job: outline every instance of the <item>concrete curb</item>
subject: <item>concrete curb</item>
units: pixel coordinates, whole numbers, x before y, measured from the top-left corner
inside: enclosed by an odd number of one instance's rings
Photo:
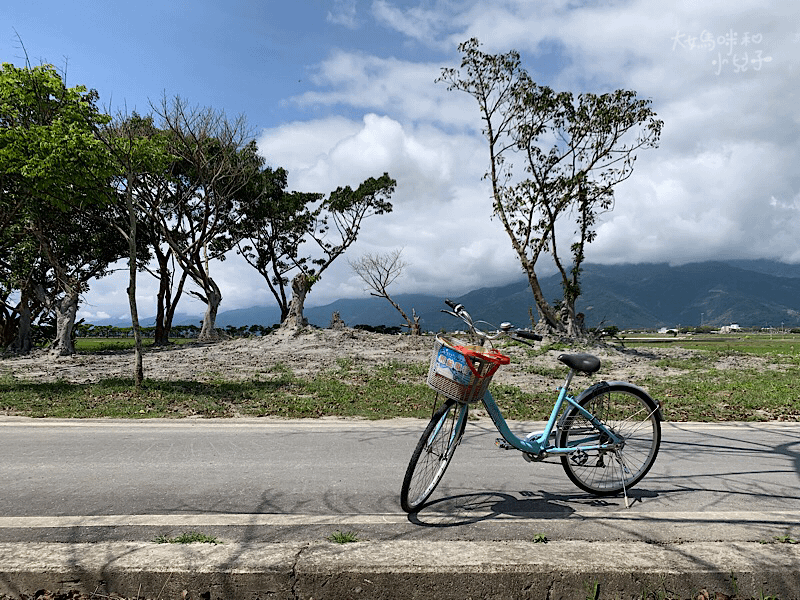
[[[185,546],[144,542],[77,544],[25,543],[0,543],[0,593],[15,598],[42,590],[76,590],[89,594],[116,594],[132,598],[177,599],[187,589],[190,598],[221,599],[256,598],[304,599],[353,598],[386,599],[442,598],[540,599],[621,598],[696,598],[702,589],[742,598],[773,596],[786,600],[800,597],[800,545],[717,542],[656,545],[639,542],[603,542],[557,541],[545,544],[527,542],[395,541],[391,542],[363,542],[341,545],[331,543],[195,544]]]

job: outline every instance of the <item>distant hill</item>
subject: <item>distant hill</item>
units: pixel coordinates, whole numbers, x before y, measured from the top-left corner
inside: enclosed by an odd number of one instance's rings
[[[603,323],[624,328],[656,328],[664,326],[701,325],[719,326],[736,323],[742,326],[800,326],[800,266],[764,260],[752,261],[716,261],[673,266],[667,264],[585,265],[582,282],[583,291],[577,306],[590,327]],[[525,279],[504,286],[481,288],[451,299],[463,303],[475,317],[497,324],[505,320],[521,326],[530,324],[530,311],[534,305],[532,294]],[[396,326],[403,324],[399,314],[385,299],[367,297],[352,299],[341,299],[326,305],[306,308],[306,317],[315,325],[327,327],[335,310],[349,326],[361,324]],[[447,292],[443,291],[441,296],[414,294],[397,295],[394,299],[410,314],[414,307],[424,329],[433,331],[458,325],[453,318],[441,313]],[[219,327],[259,324],[270,325],[279,321],[278,307],[252,307],[222,312],[216,318]],[[560,280],[555,275],[541,279],[545,297],[552,301],[561,296]],[[198,324],[201,317],[187,317],[175,320],[175,324]]]

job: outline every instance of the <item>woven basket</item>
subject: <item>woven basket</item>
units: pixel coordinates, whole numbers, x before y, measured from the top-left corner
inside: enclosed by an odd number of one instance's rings
[[[436,391],[456,401],[469,403],[481,401],[490,382],[500,365],[509,363],[510,359],[494,350],[467,344],[449,336],[437,335],[427,380],[427,384]]]

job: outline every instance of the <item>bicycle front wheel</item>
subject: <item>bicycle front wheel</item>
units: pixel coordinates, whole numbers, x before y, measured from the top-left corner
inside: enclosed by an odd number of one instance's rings
[[[611,431],[621,438],[622,442],[608,449],[590,450],[591,446],[609,443],[608,435],[596,428],[573,407],[565,415],[559,433],[558,446],[563,448],[586,447],[561,457],[562,466],[572,482],[580,488],[595,495],[604,496],[616,495],[638,483],[647,473],[655,462],[661,439],[660,417],[656,403],[643,390],[624,384],[612,384],[599,388],[580,401],[580,405],[596,417]]]
[[[404,511],[411,513],[416,512],[431,495],[441,480],[461,439],[465,428],[468,405],[448,399],[436,410],[420,439],[411,457],[401,489],[401,505]]]

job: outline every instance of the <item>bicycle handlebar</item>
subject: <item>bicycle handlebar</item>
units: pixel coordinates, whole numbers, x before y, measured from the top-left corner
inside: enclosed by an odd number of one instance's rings
[[[494,335],[477,328],[471,317],[462,304],[453,302],[449,299],[445,299],[445,304],[452,309],[452,312],[443,310],[443,312],[450,314],[459,318],[468,325],[473,334],[479,335],[485,339],[493,340],[503,335],[508,335],[513,339],[517,339],[524,342],[525,340],[542,341],[542,336],[531,332],[519,329],[512,329],[511,323],[504,323],[498,331]],[[482,321],[480,322],[491,326],[491,324]]]

